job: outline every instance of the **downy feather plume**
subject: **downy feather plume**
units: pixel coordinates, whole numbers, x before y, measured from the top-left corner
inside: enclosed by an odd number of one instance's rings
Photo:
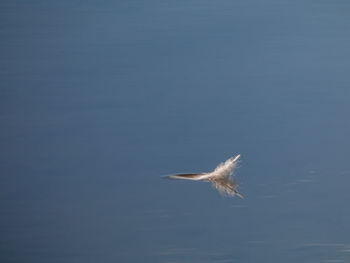
[[[240,155],[230,158],[224,162],[219,164],[214,171],[207,173],[198,173],[176,174],[165,177],[171,179],[180,179],[185,180],[204,181],[211,182],[212,184],[221,194],[231,196],[237,195],[241,198],[244,198],[237,190],[238,185],[236,183],[234,177],[234,172],[238,162]]]

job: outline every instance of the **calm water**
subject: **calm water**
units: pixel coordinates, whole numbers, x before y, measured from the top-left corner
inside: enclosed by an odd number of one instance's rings
[[[303,1],[258,0],[188,1],[1,1],[0,6],[0,156],[0,262],[9,262],[169,262],[310,263],[350,262],[350,116],[350,2],[317,0]],[[212,170],[219,163],[238,153],[242,153],[242,161],[236,173],[240,191],[247,199],[221,197],[209,184],[163,180],[162,175],[179,172],[199,172]]]

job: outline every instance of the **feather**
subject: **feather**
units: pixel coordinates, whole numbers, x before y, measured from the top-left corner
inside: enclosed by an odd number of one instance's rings
[[[234,175],[234,171],[237,166],[237,162],[240,157],[240,155],[235,156],[237,157],[233,157],[224,162],[219,164],[212,172],[206,173],[195,173],[177,174],[166,176],[166,178],[173,179],[193,180],[197,181],[201,180],[211,182],[214,187],[222,194],[225,195],[232,196],[236,195],[241,198],[244,198],[237,190],[238,185],[236,183],[233,176]]]

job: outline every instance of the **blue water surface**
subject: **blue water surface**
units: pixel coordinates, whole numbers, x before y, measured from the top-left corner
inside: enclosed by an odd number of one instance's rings
[[[0,261],[5,263],[78,262],[131,262],[194,263],[198,262],[281,263],[332,263],[350,262],[350,117],[350,2],[319,0],[265,0],[95,1],[43,1],[3,0],[0,4]],[[223,197],[207,183],[165,180],[160,177],[170,173],[211,171],[219,163],[240,152],[243,157],[235,176],[244,199]]]

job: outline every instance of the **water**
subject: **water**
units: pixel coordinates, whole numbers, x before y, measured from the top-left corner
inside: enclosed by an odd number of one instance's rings
[[[350,163],[349,79],[350,59],[350,3],[346,1],[242,1],[150,1],[2,1],[0,5],[0,121],[0,262],[251,262],[350,262],[350,215],[349,204]],[[236,175],[240,191],[246,199],[222,197],[207,183],[162,180],[160,176],[173,173],[211,171],[219,163],[239,153],[243,156]]]

